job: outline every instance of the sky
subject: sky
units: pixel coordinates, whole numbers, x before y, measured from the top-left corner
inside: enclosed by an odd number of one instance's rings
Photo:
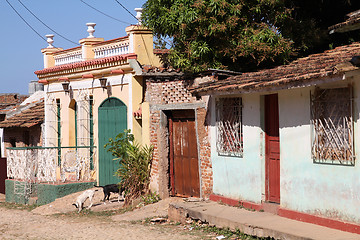
[[[34,71],[43,69],[43,56],[40,49],[48,47],[48,43],[44,40],[46,34],[55,34],[53,46],[66,49],[78,46],[71,42],[78,43],[79,40],[88,36],[86,23],[91,22],[96,23],[94,36],[103,38],[108,40],[124,36],[126,37],[125,28],[131,24],[137,23],[137,20],[121,7],[120,3],[126,7],[133,15],[137,15],[133,8],[142,7],[146,0],[56,0],[2,0],[0,6],[0,93],[13,93],[28,94],[28,83],[33,80],[38,80]],[[72,41],[67,41],[41,23],[20,4],[23,3],[32,13],[49,27],[64,37]],[[28,23],[33,28],[39,33],[39,35],[32,30],[24,22],[7,3],[8,1]],[[106,16],[93,9],[94,8],[112,17]],[[38,37],[41,35],[44,39]]]

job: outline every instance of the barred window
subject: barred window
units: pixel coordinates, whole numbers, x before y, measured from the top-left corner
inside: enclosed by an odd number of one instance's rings
[[[355,165],[355,158],[353,140],[353,132],[352,87],[347,87],[345,88],[323,89],[316,89],[312,95],[311,106],[312,141],[312,153],[313,161],[319,163],[325,163],[345,165]]]
[[[220,155],[235,156],[242,156],[243,152],[242,112],[242,98],[218,98],[216,104],[216,125],[217,137],[216,141],[217,151]]]

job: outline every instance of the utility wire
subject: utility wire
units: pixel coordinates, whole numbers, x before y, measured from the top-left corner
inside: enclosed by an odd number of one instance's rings
[[[98,12],[112,19],[122,23],[130,25],[131,23],[126,22],[113,17],[99,10],[87,3],[82,0],[80,0],[80,1],[89,7]]]
[[[131,13],[128,9],[117,0],[114,0],[124,9],[132,16],[136,19],[137,19],[135,15]]]
[[[57,32],[46,24],[40,19],[29,9],[20,1],[22,0],[18,0],[19,3],[31,14],[40,22],[50,30],[64,39],[76,45],[80,45],[79,44],[65,37],[59,33]]]
[[[30,28],[42,39],[46,42],[48,41],[43,37],[29,24],[20,14],[11,4],[8,0],[5,1],[8,3],[8,4],[15,12],[26,24],[29,28]]]

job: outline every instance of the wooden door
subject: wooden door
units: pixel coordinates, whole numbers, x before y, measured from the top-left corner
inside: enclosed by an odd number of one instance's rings
[[[265,169],[266,173],[265,175],[266,181],[265,188],[266,186],[266,197],[267,201],[271,202],[280,203],[280,154],[279,131],[279,121],[278,98],[278,94],[273,94],[271,95],[266,95],[265,98],[265,157],[266,165]]]
[[[172,191],[172,195],[187,197],[200,197],[200,188],[199,175],[198,156],[197,143],[195,123],[194,110],[184,111],[173,111],[172,116],[169,120],[170,136],[170,179]]]
[[[125,104],[116,98],[109,98],[101,104],[99,108],[98,114],[99,148],[99,184],[102,185],[118,183],[120,180],[115,174],[115,173],[119,167],[119,161],[114,161],[114,156],[104,148],[104,145],[109,142],[109,138],[115,138],[119,133],[123,133],[126,128],[127,130],[127,108]]]

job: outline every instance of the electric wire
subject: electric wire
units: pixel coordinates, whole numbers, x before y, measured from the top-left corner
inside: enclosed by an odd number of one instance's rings
[[[89,4],[82,0],[80,0],[80,1],[89,7],[98,12],[112,19],[122,23],[130,25],[131,23],[126,22],[113,17],[97,9]]]
[[[19,17],[24,21],[26,25],[30,28],[42,39],[46,42],[48,41],[43,37],[28,23],[21,15],[11,4],[8,0],[5,1],[8,3],[8,4]]]
[[[46,27],[50,30],[54,32],[54,33],[58,35],[62,38],[76,45],[80,45],[79,44],[65,37],[59,33],[57,32],[46,24],[40,19],[28,8],[20,1],[22,0],[18,0],[19,3],[31,14],[40,22]]]
[[[114,0],[124,9],[132,16],[136,19],[137,19],[135,15],[131,13],[128,9],[117,0]]]

